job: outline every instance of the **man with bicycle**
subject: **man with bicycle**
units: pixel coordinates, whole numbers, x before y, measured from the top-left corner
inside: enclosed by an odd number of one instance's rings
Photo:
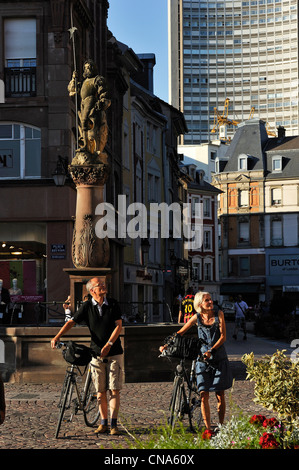
[[[106,298],[107,290],[105,283],[99,278],[96,277],[89,280],[86,285],[87,292],[90,294],[90,298],[85,302],[81,306],[71,319],[66,322],[55,337],[51,341],[52,348],[54,348],[59,339],[77,323],[85,323],[89,328],[91,335],[91,348],[96,356],[91,360],[92,368],[92,376],[97,393],[101,418],[101,424],[94,433],[106,433],[108,430],[108,407],[107,392],[110,391],[110,410],[111,424],[110,435],[118,435],[117,420],[120,403],[120,392],[123,382],[123,350],[120,339],[120,334],[122,326],[121,312],[119,306],[115,300]]]

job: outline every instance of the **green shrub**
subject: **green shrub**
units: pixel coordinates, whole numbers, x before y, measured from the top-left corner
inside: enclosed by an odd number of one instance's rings
[[[267,409],[276,412],[283,425],[285,433],[284,438],[286,443],[293,432],[299,413],[299,362],[292,361],[286,357],[284,351],[278,351],[271,356],[266,356],[261,360],[254,360],[254,353],[243,355],[242,360],[247,368],[247,379],[255,382],[255,386],[254,390],[255,396],[254,401]]]

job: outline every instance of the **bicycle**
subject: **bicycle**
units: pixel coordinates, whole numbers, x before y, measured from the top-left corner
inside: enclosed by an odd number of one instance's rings
[[[59,432],[61,427],[62,421],[71,422],[73,418],[79,411],[83,411],[84,421],[87,426],[92,427],[96,424],[99,418],[100,414],[97,398],[97,396],[91,376],[91,364],[89,363],[85,368],[84,373],[77,364],[71,364],[67,367],[66,372],[58,405],[60,409],[55,435],[55,438],[58,438]],[[59,349],[65,347],[64,351],[70,346],[66,343],[60,342],[55,346]],[[86,374],[85,382],[83,388],[80,388],[78,383],[80,378]],[[74,398],[72,397],[75,389],[76,394]]]
[[[208,367],[212,367],[204,357],[199,350],[200,345],[205,343],[197,338],[185,338],[178,336],[172,336],[165,339],[167,346],[171,346],[170,351],[164,350],[160,357],[180,357],[180,362],[176,365],[172,393],[169,408],[169,414],[168,423],[173,430],[178,421],[181,423],[186,415],[188,418],[190,432],[198,432],[203,424],[203,420],[201,406],[201,398],[200,393],[197,388],[196,376],[195,369],[197,360],[205,362]],[[185,363],[187,359],[191,359],[191,368],[189,373]],[[182,343],[179,345],[175,345],[175,341]]]

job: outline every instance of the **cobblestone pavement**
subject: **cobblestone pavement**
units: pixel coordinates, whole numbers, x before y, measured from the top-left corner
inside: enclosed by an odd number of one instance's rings
[[[61,383],[49,384],[21,384],[5,383],[5,390],[7,409],[6,418],[4,424],[0,426],[0,449],[101,449],[130,448],[135,439],[144,438],[150,430],[166,422],[172,386],[170,382],[157,383],[126,383],[121,393],[121,406],[119,420],[120,436],[102,435],[98,438],[94,433],[94,429],[85,425],[83,416],[80,412],[74,417],[72,423],[63,423],[58,439],[54,439],[58,416],[58,404],[61,387]],[[256,351],[257,356],[262,353],[268,354],[284,347],[276,343],[257,338],[249,334],[247,342],[240,340],[236,342],[232,340],[227,340],[227,348],[235,380],[233,389],[225,393],[227,405],[226,420],[231,415],[236,405],[247,414],[263,414],[268,417],[273,416],[264,409],[258,406],[253,402],[254,394],[254,384],[245,379],[246,375],[245,367],[240,358],[246,352]],[[211,394],[211,404],[212,424],[217,425],[216,403],[214,394]]]
[[[94,433],[94,428],[90,428],[85,425],[83,415],[79,413],[75,415],[71,423],[63,423],[58,439],[54,438],[58,415],[58,410],[57,406],[61,388],[61,384],[5,384],[7,408],[7,414],[5,422],[0,428],[0,449],[98,449],[129,448],[135,438],[142,438],[149,433],[149,430],[166,422],[167,412],[171,393],[172,383],[140,383],[126,384],[121,394],[121,410],[119,419],[121,436],[102,435],[98,438]],[[233,408],[236,404],[244,411],[254,414],[259,413],[260,409],[253,402],[253,384],[244,380],[244,374],[238,363],[232,363],[234,374],[236,378],[233,390],[227,393],[227,419],[232,412]],[[211,408],[213,424],[217,425],[216,404],[214,396],[211,394]],[[263,414],[267,415],[263,409]]]

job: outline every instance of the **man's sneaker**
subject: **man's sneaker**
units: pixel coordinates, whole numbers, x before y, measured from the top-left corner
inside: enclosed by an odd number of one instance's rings
[[[108,427],[109,426],[105,425],[100,424],[98,428],[93,432],[97,434],[103,433],[106,433],[108,431]]]
[[[112,427],[110,433],[110,435],[119,435],[120,433],[117,427]]]

